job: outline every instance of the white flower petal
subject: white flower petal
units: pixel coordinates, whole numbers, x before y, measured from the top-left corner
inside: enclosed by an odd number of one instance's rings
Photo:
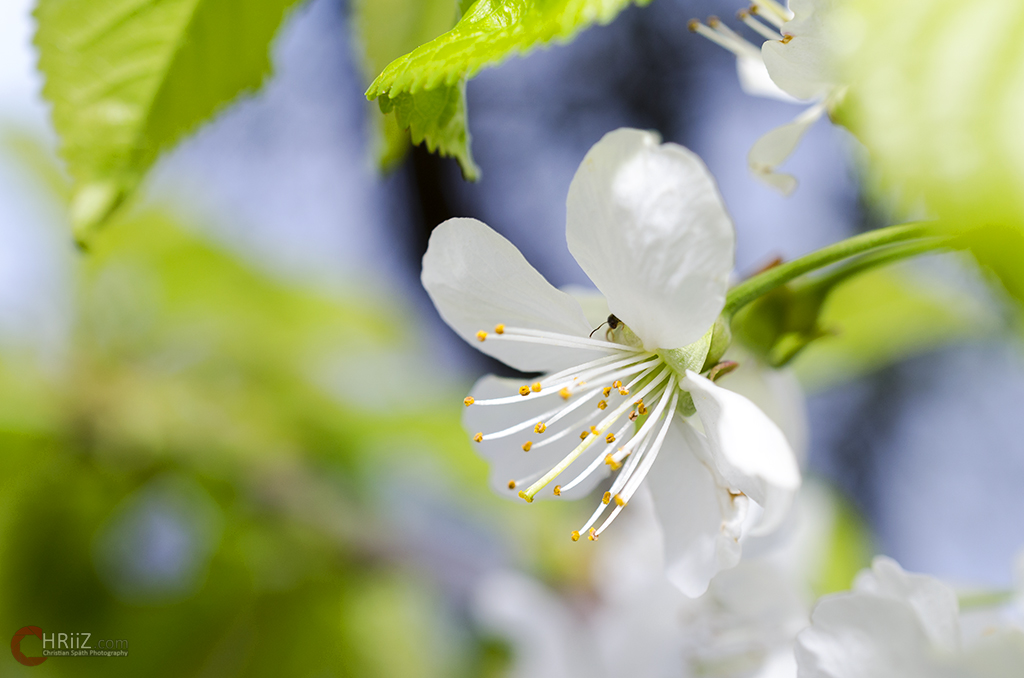
[[[596,290],[577,285],[568,285],[559,289],[569,294],[579,303],[588,322],[593,329],[606,322],[610,313],[607,302],[603,295]],[[603,330],[594,334],[594,338],[604,338]]]
[[[600,675],[600,661],[592,652],[592,643],[579,621],[557,596],[533,579],[514,571],[499,571],[487,575],[476,587],[472,609],[476,621],[489,631],[509,641],[514,651],[514,659],[509,675],[514,678],[570,678]]]
[[[800,678],[936,678],[927,661],[930,645],[917,617],[909,607],[897,601],[863,594],[847,593],[824,597],[812,613],[812,625],[797,636],[796,655]]]
[[[676,144],[659,144],[657,134],[622,128],[608,134],[588,152],[571,183],[567,201],[567,238],[570,251],[606,298],[611,311],[639,336],[647,349],[678,348],[698,340],[714,322],[723,306],[733,262],[734,240],[733,228],[714,181],[703,162],[692,152]]]
[[[981,676],[985,678],[1020,678],[1024,660],[1024,631],[1012,627],[997,630],[985,636],[976,644],[969,648],[960,661],[956,678],[973,678]]]
[[[826,109],[825,104],[816,104],[806,110],[791,122],[769,131],[758,139],[748,153],[748,164],[755,177],[785,195],[790,195],[797,185],[796,179],[790,175],[775,172],[776,168],[784,162],[793,152],[806,132],[824,113]]]
[[[716,482],[714,473],[698,457],[701,447],[707,444],[695,430],[685,423],[677,421],[672,424],[655,464],[646,480],[662,527],[665,552],[666,575],[685,595],[695,598],[703,594],[714,576],[722,570],[734,567],[740,560],[741,550],[739,539],[748,504],[745,496],[734,497]]]
[[[696,409],[708,439],[715,468],[729,486],[744,493],[764,508],[762,519],[752,534],[765,534],[778,527],[790,507],[793,497],[801,482],[800,472],[793,452],[785,436],[776,424],[750,401],[741,395],[718,386],[689,369],[680,386],[691,393]]]
[[[738,368],[716,380],[716,384],[747,398],[771,419],[782,430],[800,464],[806,460],[809,436],[809,425],[807,419],[806,402],[802,388],[793,371],[772,369],[760,364],[753,356],[732,348],[724,356],[724,360],[733,360],[739,363]]]
[[[782,33],[791,37],[790,41],[772,40],[764,42],[762,46],[762,58],[773,81],[783,90],[798,99],[809,100],[823,98],[835,87],[838,77],[831,57],[833,47],[828,14],[833,2],[818,0],[795,1],[790,5],[795,17],[782,27]]]
[[[534,480],[547,472],[580,443],[579,432],[587,427],[575,428],[568,434],[551,444],[524,452],[521,445],[528,440],[536,443],[550,438],[592,412],[596,412],[596,398],[547,429],[543,434],[536,434],[532,425],[520,432],[504,437],[471,444],[490,464],[490,483],[501,496],[516,498],[521,486],[511,490],[507,485],[510,480]],[[463,426],[471,436],[478,432],[489,433],[502,430],[528,420],[538,421],[541,414],[565,403],[559,395],[546,398],[525,398],[520,402],[491,406],[478,404],[466,407],[463,413]],[[471,390],[471,396],[478,400],[516,395],[523,381],[489,375],[480,379]],[[562,494],[563,498],[579,498],[590,492],[608,473],[608,466],[602,465],[597,471],[570,491]],[[595,454],[606,454],[603,440],[591,447],[565,474],[565,480],[571,479],[593,459]],[[550,498],[554,496],[550,489],[537,494],[537,498]]]
[[[587,336],[592,329],[575,299],[552,286],[525,259],[514,245],[484,224],[474,219],[459,218],[446,221],[433,231],[423,261],[422,282],[443,319],[464,339],[475,347],[517,369],[525,371],[556,371],[603,355],[594,351],[554,347],[542,344],[505,341],[478,341],[475,334],[481,330],[491,332],[497,324],[558,332],[575,336]]]
[[[737,73],[742,90],[749,95],[779,100],[789,103],[798,103],[799,100],[788,94],[778,87],[770,76],[762,59],[749,56],[737,56]]]
[[[952,652],[960,648],[959,608],[956,593],[952,588],[935,578],[925,575],[905,572],[892,558],[881,556],[874,559],[871,569],[862,571],[857,577],[853,587],[854,591],[902,602],[915,612],[933,645]]]

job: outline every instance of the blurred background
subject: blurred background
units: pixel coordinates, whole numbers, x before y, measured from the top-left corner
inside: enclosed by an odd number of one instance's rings
[[[461,398],[481,373],[507,370],[465,345],[441,323],[417,279],[430,229],[451,216],[478,217],[510,239],[556,285],[588,283],[564,245],[564,201],[573,172],[591,144],[619,125],[652,129],[697,151],[715,174],[738,231],[737,272],[749,274],[776,257],[795,257],[887,220],[861,198],[856,143],[841,129],[821,121],[785,168],[801,180],[795,196],[786,199],[757,183],[746,170],[746,151],[762,133],[794,117],[800,108],[742,94],[731,55],[685,30],[691,16],[734,16],[736,3],[665,0],[627,10],[612,24],[485,72],[469,84],[469,121],[482,181],[465,184],[454,162],[415,148],[393,174],[380,176],[370,156],[366,100],[346,0],[309,0],[293,13],[274,47],[275,74],[260,93],[237,103],[160,161],[139,203],[83,253],[73,247],[65,214],[67,187],[36,72],[30,0],[9,0],[0,6],[0,631],[11,634],[26,624],[130,640],[128,659],[52,660],[32,669],[0,658],[0,675],[335,676],[491,676],[517,671],[516,643],[481,612],[480,587],[499,573],[527,577],[581,616],[596,605],[594,547],[565,538],[587,505],[501,502],[486,487],[486,468],[460,429]],[[815,593],[843,587],[873,551],[893,556],[905,567],[973,586],[1010,587],[1013,557],[1024,541],[1024,439],[1017,433],[1024,375],[1019,347],[1001,338],[1002,308],[969,266],[947,255],[899,267],[900,293],[920,300],[912,317],[872,287],[850,287],[843,300],[845,316],[871,313],[852,342],[810,351],[795,366],[808,392],[809,473],[828,487],[830,519],[846,541],[836,553],[837,576],[816,579]],[[28,638],[25,653],[39,654],[39,641]]]

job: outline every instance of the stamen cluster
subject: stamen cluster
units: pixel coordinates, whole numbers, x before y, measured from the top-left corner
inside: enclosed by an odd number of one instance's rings
[[[553,495],[559,496],[575,487],[604,467],[618,473],[602,501],[587,522],[571,535],[574,542],[584,533],[593,541],[612,523],[640,486],[658,455],[679,402],[678,376],[657,353],[614,341],[589,338],[499,324],[490,332],[480,330],[476,336],[479,341],[511,341],[581,349],[606,355],[548,375],[537,381],[520,387],[517,395],[487,399],[465,398],[464,405],[478,407],[509,405],[529,399],[553,399],[554,406],[540,414],[498,431],[476,433],[472,438],[477,443],[521,434],[524,439],[521,448],[525,454],[577,434],[580,442],[548,472],[508,481],[509,490],[527,485],[517,494],[530,503],[537,494],[582,458],[587,465],[565,484],[553,486]],[[593,527],[613,502],[615,507],[599,527]],[[606,337],[613,339],[617,332],[609,330]]]

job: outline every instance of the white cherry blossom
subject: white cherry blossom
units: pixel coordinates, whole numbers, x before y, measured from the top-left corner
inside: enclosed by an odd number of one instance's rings
[[[893,560],[879,556],[870,569],[859,574],[851,591],[822,598],[813,612],[811,626],[798,636],[796,655],[800,678],[1015,678],[1021,676],[1024,665],[1024,630],[1008,626],[988,628],[976,638],[966,638],[962,631],[957,595],[952,588],[935,578],[906,572]]]
[[[750,400],[702,375],[733,264],[734,232],[712,177],[698,157],[678,144],[660,144],[657,135],[627,128],[609,133],[587,153],[571,184],[567,201],[567,241],[572,254],[603,295],[574,296],[550,285],[505,238],[474,219],[452,219],[434,229],[423,264],[422,281],[443,319],[471,345],[519,370],[545,374],[525,381],[487,376],[480,380],[465,401],[464,425],[492,465],[492,482],[501,492],[531,501],[547,487],[552,496],[583,496],[611,473],[615,476],[592,516],[572,536],[596,539],[617,517],[646,480],[665,529],[669,576],[688,596],[700,595],[717,572],[737,564],[744,535],[772,532],[783,518],[801,481],[797,461],[783,431]],[[748,373],[758,369],[752,362],[738,368]]]
[[[808,107],[791,122],[769,131],[756,141],[748,155],[748,165],[757,178],[786,195],[795,190],[797,183],[795,177],[775,171],[793,152],[808,129],[824,115],[831,112],[843,99],[846,89],[834,71],[831,58],[829,13],[834,0],[790,0],[788,8],[772,0],[755,0],[750,8],[739,12],[737,17],[763,39],[760,48],[713,16],[706,25],[696,20],[690,21],[689,28],[736,54],[739,79],[745,92],[752,95],[804,104]]]

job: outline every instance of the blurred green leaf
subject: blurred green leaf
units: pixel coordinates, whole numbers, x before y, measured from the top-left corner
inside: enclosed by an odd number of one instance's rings
[[[496,65],[512,55],[524,53],[539,45],[554,41],[569,41],[582,29],[594,24],[607,24],[632,2],[643,6],[651,0],[478,0],[466,8],[461,19],[453,29],[390,63],[368,89],[367,96],[370,100],[379,98],[383,112],[395,111],[400,127],[410,127],[414,143],[425,140],[432,151],[458,159],[464,175],[469,179],[477,178],[479,171],[472,159],[466,127],[464,92],[465,82],[485,67]]]
[[[393,60],[440,35],[452,27],[459,15],[454,0],[356,0],[353,4],[353,18],[360,48],[363,74],[368,85]],[[371,105],[370,121],[374,136],[374,152],[381,170],[390,170],[404,157],[409,141],[408,124],[401,125],[396,115],[384,115],[378,106]]]
[[[268,47],[286,13],[297,0],[271,0],[254,4],[233,0],[166,0],[154,3],[137,0],[39,0],[35,13],[38,26],[35,42],[40,54],[39,67],[45,77],[44,95],[52,105],[54,124],[61,138],[61,153],[74,180],[71,214],[76,238],[84,243],[134,191],[157,156],[240,94],[258,88],[270,70]]]
[[[465,632],[450,650],[453,632],[438,623],[444,602],[432,577],[442,565],[420,562],[415,556],[445,554],[451,539],[510,544],[517,564],[565,580],[579,579],[589,552],[567,539],[566,527],[582,520],[583,503],[539,502],[533,506],[498,499],[486,486],[487,470],[459,425],[464,387],[428,370],[411,311],[372,291],[320,288],[274,277],[227,250],[205,241],[166,211],[140,208],[111,224],[90,256],[73,259],[74,318],[66,352],[58,362],[39,366],[30,350],[0,346],[0,591],[0,630],[40,624],[46,631],[83,630],[132,642],[129,659],[52,660],[30,669],[0,656],[3,676],[306,677],[357,675],[468,676],[474,654],[482,656],[484,641]],[[59,174],[46,170],[46,161],[29,151],[30,163],[60,191]],[[426,532],[422,517],[443,518],[444,530]]]
[[[980,262],[994,272],[1020,304],[1024,304],[1024,282],[1020,273],[1024,259],[1024,131],[1024,54],[1020,37],[1024,29],[1024,5],[1017,0],[909,0],[894,3],[888,0],[854,0],[836,6],[836,62],[850,91],[837,116],[866,145],[877,196],[886,204],[895,200],[904,209],[938,218],[954,233],[965,233]]]
[[[990,333],[999,328],[1001,322],[995,311],[967,293],[932,278],[923,279],[900,266],[872,270],[849,279],[835,287],[824,302],[818,321],[826,335],[811,342],[795,359],[793,366],[804,385],[813,391],[886,367],[901,359],[955,342]]]

